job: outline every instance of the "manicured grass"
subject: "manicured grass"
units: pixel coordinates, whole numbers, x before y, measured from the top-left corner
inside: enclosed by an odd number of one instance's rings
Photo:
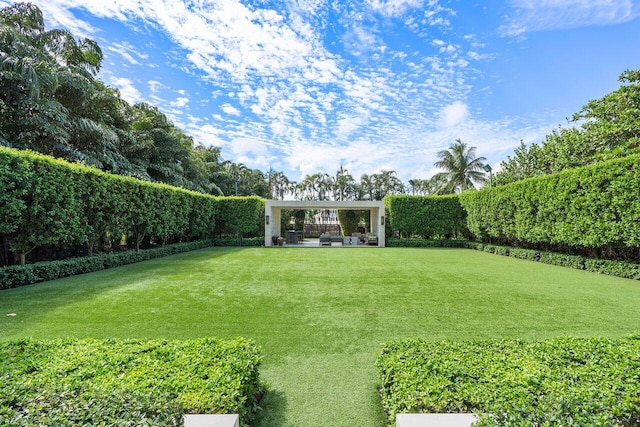
[[[557,336],[621,336],[640,331],[640,286],[639,282],[462,249],[338,248],[212,248],[85,275],[0,292],[0,340],[30,336],[35,338],[74,337],[132,337],[188,339],[207,336],[252,338],[262,347],[265,358],[260,373],[268,388],[257,426],[382,426],[386,424],[377,393],[374,361],[382,342],[404,338],[446,339],[513,338],[527,339]]]

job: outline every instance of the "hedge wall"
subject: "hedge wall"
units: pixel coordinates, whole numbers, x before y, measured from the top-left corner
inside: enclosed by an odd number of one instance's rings
[[[421,248],[469,248],[469,242],[465,240],[445,239],[435,239],[431,240],[414,238],[405,239],[393,238],[385,239],[386,247],[398,247]]]
[[[195,250],[215,245],[213,240],[200,240],[195,242],[181,243],[137,251],[125,251],[109,253],[104,253],[92,256],[79,257],[63,260],[40,262],[31,264],[6,266],[0,268],[0,290],[7,289],[70,276],[93,272],[124,265]]]
[[[410,340],[386,343],[377,361],[383,405],[393,425],[396,413],[441,413],[474,412],[480,416],[479,426],[640,426],[640,336],[614,339],[594,338],[557,338],[530,342],[501,340],[461,342]]]
[[[474,242],[467,241],[463,245],[468,248],[495,254],[533,261],[604,274],[636,280],[640,280],[640,264],[620,261],[589,258],[582,256],[566,254],[554,252],[548,252],[531,249],[519,248]]]
[[[139,249],[142,242],[150,236],[158,243],[196,240],[213,237],[216,224],[229,233],[259,233],[262,229],[262,218],[264,214],[264,201],[256,197],[215,197],[161,184],[151,183],[127,177],[105,173],[96,169],[56,159],[37,153],[0,147],[0,235],[5,246],[23,263],[34,248],[45,245],[67,247],[83,245],[90,256],[100,240],[110,237],[117,246],[123,234]],[[6,265],[10,263],[5,253],[3,260]]]
[[[258,401],[264,391],[259,381],[260,350],[252,341],[244,339],[224,340],[204,338],[185,341],[149,340],[119,340],[72,339],[48,341],[23,340],[0,343],[0,424],[15,426],[71,426],[88,425],[147,426],[182,426],[182,415],[190,413],[239,413],[243,427],[249,425],[256,413]]]
[[[454,195],[434,197],[414,196],[400,195],[402,196],[387,196],[385,200],[391,227],[405,236],[421,235],[424,239],[443,238],[448,239],[465,237],[468,233],[466,225],[466,216],[458,197]]]
[[[617,252],[619,256],[636,256],[635,250],[640,244],[640,155],[623,158],[538,178],[525,180],[500,187],[461,194],[460,200],[466,212],[468,228],[478,240],[499,242],[504,244],[565,252],[571,249],[577,249],[597,256]]]

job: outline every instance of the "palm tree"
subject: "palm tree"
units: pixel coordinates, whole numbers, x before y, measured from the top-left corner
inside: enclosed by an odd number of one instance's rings
[[[476,157],[476,147],[470,147],[457,138],[456,142],[449,147],[449,149],[438,152],[439,161],[435,162],[433,165],[445,171],[435,175],[434,178],[439,179],[446,179],[446,183],[440,188],[439,192],[445,194],[449,193],[463,192],[475,188],[474,183],[484,183],[486,179],[483,168],[486,158],[482,157]]]
[[[339,170],[338,170],[334,179],[333,196],[334,200],[351,200],[353,197],[355,192],[356,182],[350,173],[341,165]]]

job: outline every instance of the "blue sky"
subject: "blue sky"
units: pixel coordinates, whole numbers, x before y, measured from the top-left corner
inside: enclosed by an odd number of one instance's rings
[[[223,157],[265,171],[271,168],[283,171],[292,181],[321,170],[333,174],[342,163],[355,176],[393,168],[403,180],[429,177],[438,153],[459,138],[473,146],[495,167],[520,144],[538,142],[589,101],[618,88],[617,77],[626,69],[640,68],[640,0],[490,0],[486,1],[424,0],[253,0],[31,0],[42,9],[49,29],[62,27],[97,41],[106,55],[99,78],[119,90],[129,102],[147,101],[157,106],[199,144],[221,146]],[[11,2],[0,0],[0,7]]]

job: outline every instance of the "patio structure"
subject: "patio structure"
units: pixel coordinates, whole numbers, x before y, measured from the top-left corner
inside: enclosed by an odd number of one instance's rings
[[[385,247],[385,207],[383,201],[293,201],[267,200],[265,206],[265,246],[273,246],[272,240],[272,236],[282,236],[281,223],[282,210],[311,210],[318,209],[355,210],[369,210],[370,214],[370,232],[374,234],[378,237],[378,247]]]

